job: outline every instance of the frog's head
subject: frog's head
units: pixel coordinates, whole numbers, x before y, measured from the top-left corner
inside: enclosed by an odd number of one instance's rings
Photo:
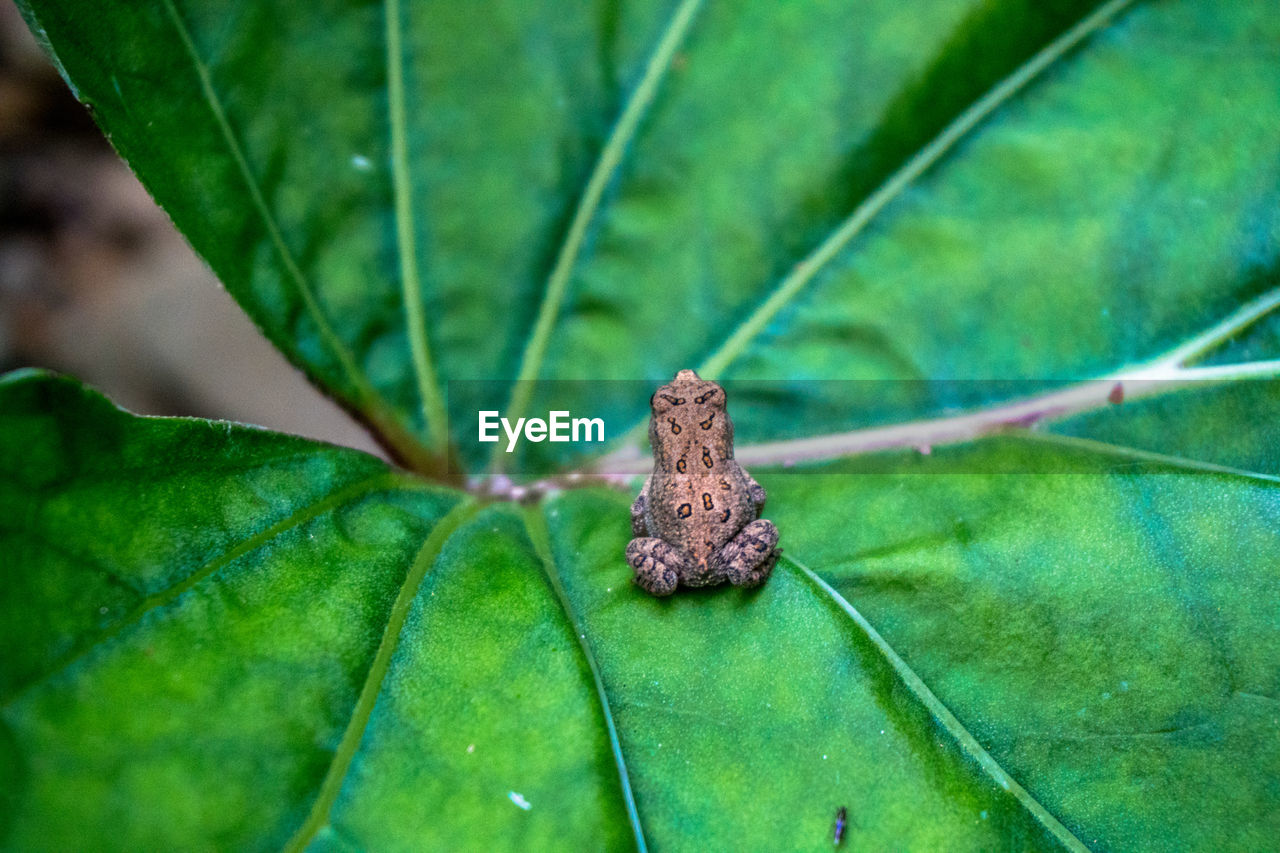
[[[725,390],[715,382],[701,379],[694,370],[685,369],[678,372],[671,382],[659,388],[651,398],[650,440],[656,459],[659,463],[669,459],[673,465],[676,458],[691,449],[699,452],[702,447],[708,448],[716,459],[731,459],[733,452],[733,427],[727,412]]]

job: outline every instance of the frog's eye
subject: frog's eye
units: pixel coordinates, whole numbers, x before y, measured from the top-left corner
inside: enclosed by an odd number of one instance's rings
[[[650,407],[653,413],[658,414],[664,413],[673,407],[672,396],[661,393],[655,393],[650,399]]]
[[[724,403],[724,395],[720,393],[720,388],[711,388],[694,399],[698,405],[709,404],[723,409]]]
[[[651,408],[654,412],[661,413],[665,412],[673,407],[682,405],[687,402],[685,398],[672,395],[661,392],[659,392],[651,397],[650,404]]]

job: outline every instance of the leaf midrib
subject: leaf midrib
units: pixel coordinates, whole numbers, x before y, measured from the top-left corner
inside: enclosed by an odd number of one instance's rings
[[[407,119],[402,40],[402,17],[399,0],[385,0],[387,81],[390,134],[390,152],[398,254],[400,263],[402,297],[413,364],[430,451],[440,456],[446,455],[448,446],[447,414],[431,356],[417,258],[416,236],[412,202],[412,183],[407,138]]]
[[[547,522],[541,507],[525,507],[523,514],[526,530],[543,567],[545,576],[554,593],[590,671],[609,740],[629,821],[638,852],[645,853],[647,847],[621,743],[612,714],[611,704],[601,671],[583,625],[576,613],[561,580],[551,547]]]
[[[704,0],[681,0],[654,48],[640,81],[628,99],[601,151],[575,208],[573,216],[563,238],[545,288],[536,318],[525,346],[505,413],[513,422],[524,414],[530,400],[534,381],[538,378],[545,353],[588,229],[598,211],[604,193],[624,159],[629,145],[667,75],[673,56],[684,40]],[[495,446],[491,464],[496,470],[504,460],[499,446]]]
[[[837,591],[812,570],[785,552],[782,558],[798,569],[803,578],[836,606],[880,653],[903,684],[953,738],[959,746],[997,786],[1011,794],[1029,813],[1040,824],[1066,848],[1074,853],[1088,853],[1088,848],[1020,784],[1008,774],[865,618]]]
[[[290,852],[303,850],[321,828],[328,823],[331,810],[340,792],[350,765],[359,747],[386,677],[404,625],[420,584],[453,534],[481,508],[482,504],[467,497],[438,521],[411,563],[391,608],[381,639],[350,717],[307,817],[283,849]]]

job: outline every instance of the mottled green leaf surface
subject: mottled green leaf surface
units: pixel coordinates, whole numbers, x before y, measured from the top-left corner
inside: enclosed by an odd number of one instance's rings
[[[367,455],[242,427],[191,420],[143,420],[127,415],[69,381],[20,374],[0,385],[0,476],[3,480],[5,594],[0,600],[0,689],[7,746],[17,755],[3,783],[13,796],[3,820],[9,849],[157,849],[258,846],[285,838],[300,818],[347,719],[404,575],[427,533],[458,497],[408,480]]]
[[[1229,383],[1094,406],[1039,433],[853,459],[816,468],[758,469],[786,555],[766,588],[649,599],[631,586],[623,560],[629,495],[597,490],[554,495],[523,507],[491,505],[419,478],[459,480],[457,438],[474,430],[476,404],[601,415],[620,431],[645,413],[634,384],[546,380],[665,380],[683,366],[736,380],[784,380],[732,398],[740,441],[797,437],[937,415],[1136,366],[1191,344],[1194,364],[1262,367],[1280,355],[1276,316],[1212,333],[1232,311],[1274,298],[1280,248],[1280,18],[1270,0],[801,2],[487,3],[321,4],[19,0],[22,11],[118,149],[266,335],[320,386],[364,420],[412,475],[357,453],[219,422],[133,418],[70,381],[23,373],[0,384],[0,841],[8,849],[823,849],[837,805],[848,807],[850,849],[1260,849],[1280,835],[1277,382]],[[561,462],[584,448],[540,446]]]
[[[414,600],[383,688],[326,823],[315,835],[317,849],[487,849],[626,848],[633,838],[624,793],[592,677],[566,613],[547,581],[517,512],[501,507],[486,510],[446,541]],[[309,833],[304,829],[294,840],[303,844]]]
[[[635,588],[619,555],[629,536],[625,495],[576,493],[541,508],[477,507],[446,492],[417,485],[362,454],[202,420],[135,419],[67,380],[26,373],[0,384],[0,457],[13,533],[5,535],[10,587],[1,621],[4,685],[6,847],[28,849],[316,846],[341,849],[627,847],[644,837],[656,846],[763,844],[818,848],[837,805],[856,802],[857,836],[872,844],[1052,847],[1062,829],[1018,797],[901,685],[878,649],[822,590],[788,567],[762,592],[653,600]],[[60,530],[68,507],[100,515],[94,536]],[[180,537],[188,546],[166,554],[154,539]]]
[[[1004,767],[1087,844],[1102,849],[1265,849],[1280,832],[1280,611],[1280,486],[1273,477],[1224,474],[1061,446],[1053,437],[989,442],[901,464],[903,473],[849,475],[836,466],[800,474],[757,475],[770,491],[773,518],[791,537],[792,552],[857,605]]]
[[[0,461],[5,482],[7,583],[2,620],[7,848],[16,849],[186,847],[358,849],[611,847],[753,846],[820,849],[837,805],[851,808],[850,843],[881,849],[1053,849],[1084,842],[1099,849],[1254,848],[1275,835],[1280,629],[1275,607],[1280,489],[1271,478],[1190,470],[1060,445],[1053,437],[985,442],[969,449],[883,459],[891,475],[846,467],[759,473],[787,555],[762,591],[708,591],[657,601],[636,590],[619,555],[630,535],[625,494],[572,491],[539,507],[481,506],[395,473],[363,454],[208,421],[133,418],[70,382],[27,373],[0,385]],[[882,641],[804,569],[821,572],[881,630]],[[70,510],[99,519],[91,536],[61,528]]]
[[[645,828],[656,848],[734,849],[743,846],[817,850],[826,847],[835,808],[847,805],[854,820],[849,844],[877,849],[1000,848],[1053,849],[1063,844],[1004,784],[974,760],[902,684],[874,644],[822,590],[785,562],[759,592],[711,591],[658,601],[636,591],[627,566],[615,558],[631,535],[623,496],[579,492],[548,504],[551,570],[561,573],[571,606],[579,613],[613,706]]]

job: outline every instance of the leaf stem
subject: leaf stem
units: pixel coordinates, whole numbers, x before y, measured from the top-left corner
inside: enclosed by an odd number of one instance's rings
[[[1042,422],[1067,417],[1121,402],[1149,397],[1189,387],[1253,379],[1280,377],[1280,359],[1237,364],[1174,368],[1143,366],[1069,386],[1064,389],[969,413],[797,439],[738,446],[734,457],[743,465],[782,465],[860,455],[900,448],[917,448],[926,453],[934,447],[964,442],[1016,428],[1027,428]],[[604,458],[594,471],[603,474],[645,473],[652,463],[636,449],[623,450]]]
[[[413,362],[430,451],[444,457],[448,452],[447,412],[431,358],[417,260],[416,237],[412,201],[412,184],[409,159],[402,40],[402,16],[399,0],[385,0],[386,24],[387,80],[390,130],[390,159],[396,218],[397,240],[404,308]]]
[[[531,398],[533,385],[538,376],[554,324],[559,312],[573,268],[579,256],[587,230],[639,124],[652,102],[659,87],[671,65],[672,58],[686,36],[703,0],[682,0],[649,59],[640,82],[630,97],[603,147],[579,201],[549,277],[534,326],[525,348],[505,414],[512,422],[523,416]],[[490,465],[495,472],[501,469],[504,456],[496,448]]]

